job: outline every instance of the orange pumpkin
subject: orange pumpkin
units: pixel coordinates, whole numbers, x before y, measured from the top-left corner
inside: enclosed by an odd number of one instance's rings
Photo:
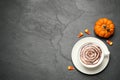
[[[110,20],[106,18],[100,18],[100,19],[96,21],[94,28],[94,30],[95,34],[99,36],[105,38],[109,38],[112,34],[113,36],[115,25],[114,27],[114,23]]]

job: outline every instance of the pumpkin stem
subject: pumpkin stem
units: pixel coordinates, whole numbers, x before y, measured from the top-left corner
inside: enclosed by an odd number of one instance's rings
[[[104,24],[103,28],[106,29],[107,28]]]
[[[110,31],[109,27],[108,29],[106,25],[104,25],[103,28],[107,30],[108,33]]]

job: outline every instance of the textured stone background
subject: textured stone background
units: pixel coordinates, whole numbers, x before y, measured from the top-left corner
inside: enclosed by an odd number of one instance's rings
[[[120,38],[119,34],[120,30],[120,1],[118,0],[0,0],[0,80],[119,80],[120,78],[119,76],[120,72],[120,65],[119,63],[120,59],[120,55],[119,51],[120,47]],[[96,37],[93,32],[93,27],[96,20],[102,17],[106,17],[110,19],[112,19],[116,26],[116,30],[114,36],[110,38],[114,43],[113,47],[107,45],[111,53],[111,58],[110,62],[108,66],[102,73],[92,76],[85,75],[76,70],[72,71],[68,71],[67,68],[68,65],[72,65],[71,58],[71,51],[74,44],[79,40],[76,36],[80,31],[84,31],[85,28],[91,29],[90,30],[92,34],[90,35],[85,35],[84,37],[88,36],[92,36]],[[101,40],[105,41],[106,40],[101,39]]]

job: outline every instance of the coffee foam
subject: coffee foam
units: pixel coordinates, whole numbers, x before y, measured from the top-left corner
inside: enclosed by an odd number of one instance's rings
[[[94,43],[88,43],[86,44],[81,47],[80,54],[80,58],[83,63],[87,65],[94,65],[98,63],[101,57],[102,51],[100,47]]]

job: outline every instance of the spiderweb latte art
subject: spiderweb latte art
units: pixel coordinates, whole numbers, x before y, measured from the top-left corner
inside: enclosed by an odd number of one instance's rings
[[[94,65],[98,63],[101,57],[102,51],[100,47],[94,43],[88,43],[83,46],[82,47],[80,51],[80,58],[83,63],[87,65]]]

